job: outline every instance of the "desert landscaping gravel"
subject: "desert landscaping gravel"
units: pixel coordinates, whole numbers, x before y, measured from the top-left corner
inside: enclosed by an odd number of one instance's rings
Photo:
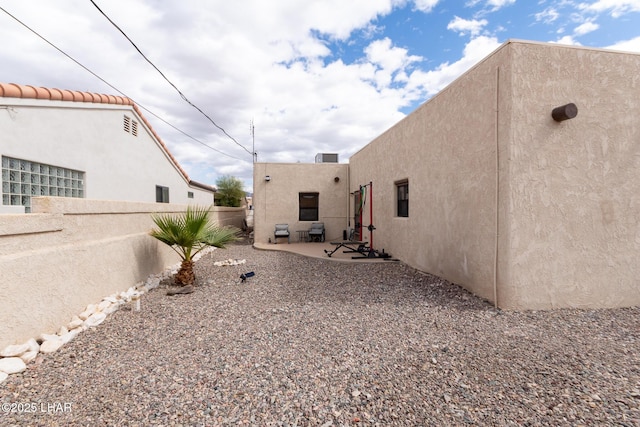
[[[441,426],[456,425],[529,426],[640,426],[640,308],[605,310],[572,310],[503,312],[455,285],[414,270],[398,262],[344,263],[281,252],[261,251],[241,243],[203,256],[196,264],[197,288],[193,294],[166,296],[168,282],[142,296],[140,312],[127,306],[112,314],[104,323],[83,333],[55,353],[39,356],[23,373],[12,375],[0,385],[0,426],[360,426]],[[246,258],[246,265],[214,266],[215,261]],[[241,284],[240,274],[251,271],[256,273]]]

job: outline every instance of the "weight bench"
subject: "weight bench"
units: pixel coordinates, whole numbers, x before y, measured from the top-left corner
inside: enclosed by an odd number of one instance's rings
[[[330,257],[337,251],[342,248],[347,248],[342,253],[360,253],[366,257],[370,249],[367,246],[368,242],[358,241],[345,241],[341,242],[330,242],[337,247],[331,251],[325,249],[325,253]]]

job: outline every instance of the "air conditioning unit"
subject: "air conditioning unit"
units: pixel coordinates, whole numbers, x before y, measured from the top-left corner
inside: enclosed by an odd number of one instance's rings
[[[338,154],[336,153],[317,153],[315,159],[315,163],[338,163]]]

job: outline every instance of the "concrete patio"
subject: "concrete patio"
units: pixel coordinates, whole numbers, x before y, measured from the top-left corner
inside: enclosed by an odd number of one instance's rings
[[[377,258],[360,257],[360,254],[352,252],[343,253],[346,248],[341,248],[333,253],[330,258],[327,253],[336,249],[336,245],[329,241],[323,242],[297,242],[287,243],[281,240],[278,244],[270,243],[254,243],[253,247],[260,250],[266,250],[283,251],[295,253],[305,256],[315,258],[321,258],[334,261],[343,262],[363,263],[378,262],[394,262],[392,258],[385,259],[376,257]],[[359,257],[353,260],[354,255]],[[355,248],[357,245],[353,245]]]

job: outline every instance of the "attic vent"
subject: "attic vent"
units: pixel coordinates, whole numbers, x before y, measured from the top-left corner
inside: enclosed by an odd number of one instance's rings
[[[129,116],[125,115],[124,117],[124,121],[123,126],[125,132],[130,133],[134,136],[138,136],[138,122],[134,120],[132,120]]]

